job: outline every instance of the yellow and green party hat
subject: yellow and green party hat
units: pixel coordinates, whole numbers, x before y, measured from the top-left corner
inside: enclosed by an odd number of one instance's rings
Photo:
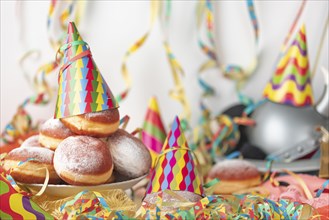
[[[273,102],[298,107],[304,107],[313,105],[313,96],[311,84],[311,74],[309,68],[309,63],[307,53],[307,47],[305,31],[305,25],[302,25],[299,31],[296,35],[294,40],[288,49],[284,56],[283,55],[278,64],[274,75],[270,81],[266,86],[264,92],[264,97]]]

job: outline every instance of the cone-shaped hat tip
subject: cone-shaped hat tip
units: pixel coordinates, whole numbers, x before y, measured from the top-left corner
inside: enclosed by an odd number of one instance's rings
[[[152,96],[149,101],[149,108],[156,112],[159,112],[159,109],[156,97],[154,96]]]
[[[74,22],[69,22],[68,27],[68,34],[78,32],[76,26]]]

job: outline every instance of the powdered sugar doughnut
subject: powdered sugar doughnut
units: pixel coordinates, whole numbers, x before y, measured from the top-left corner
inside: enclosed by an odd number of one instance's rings
[[[42,147],[39,141],[39,135],[34,135],[30,137],[23,141],[23,142],[20,147]]]
[[[74,133],[69,129],[58,119],[50,119],[43,123],[40,128],[39,141],[42,146],[48,148],[52,150],[55,150],[61,141],[62,142],[66,137],[77,135]]]
[[[213,166],[208,175],[208,182],[217,177],[220,181],[215,187],[214,194],[228,194],[260,184],[261,179],[260,174],[255,166],[249,162],[244,160],[234,159],[229,160],[225,160],[220,162]]]
[[[53,162],[54,152],[49,149],[40,147],[22,147],[12,150],[5,158],[3,167],[6,171],[13,169],[11,175],[16,181],[24,183],[43,183],[46,177],[46,172],[45,168],[47,168],[49,172],[50,177],[49,179],[49,183],[57,183],[61,182],[61,180],[54,170]],[[20,165],[17,164],[20,162],[25,162]],[[32,160],[25,161],[30,158],[34,159]]]
[[[175,212],[179,208],[180,200],[175,197],[172,196],[164,191],[162,197],[162,201],[172,205],[168,206],[162,205],[161,210],[162,211],[171,212]],[[191,192],[187,191],[174,191],[174,193],[183,198],[195,203],[202,199],[202,197],[201,196]],[[159,192],[148,194],[144,197],[143,203],[143,207],[148,208],[148,209],[155,205],[156,204]],[[151,209],[150,209],[152,211],[156,211]]]
[[[121,129],[118,129],[116,132],[108,137],[108,146],[110,150],[113,159],[114,167],[115,171],[119,174],[123,175],[130,178],[136,178],[141,176],[145,174],[150,170],[151,166],[151,157],[149,152],[147,148],[142,141],[132,135]]]
[[[54,159],[54,166],[57,173],[64,181],[70,184],[75,185],[95,185],[102,184],[109,180],[112,174],[113,168],[113,164],[111,155],[109,150],[106,144],[102,141],[96,138],[91,137],[87,136],[72,136],[67,138],[59,144],[55,152]]]
[[[97,137],[106,137],[114,132],[118,129],[120,121],[120,117],[119,112],[117,108],[114,109],[106,110],[98,112],[94,112],[63,118],[61,120],[65,126],[75,133],[82,135],[87,135]]]

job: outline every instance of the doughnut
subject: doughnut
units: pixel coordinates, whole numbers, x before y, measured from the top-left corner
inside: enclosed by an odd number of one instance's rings
[[[152,163],[151,157],[149,151],[142,141],[122,129],[118,129],[116,132],[108,137],[108,146],[112,156],[114,165],[114,170],[119,174],[125,176],[129,178],[136,178],[148,173],[151,167],[151,161]]]
[[[220,162],[213,166],[208,175],[208,182],[217,177],[220,181],[215,187],[214,192],[216,194],[230,194],[240,190],[249,188],[257,185],[261,183],[261,178],[260,174],[255,166],[249,162],[244,160],[234,159],[229,160],[225,160]]]
[[[54,166],[55,170],[62,180],[70,184],[75,185],[97,185],[102,184],[109,180],[112,174],[113,168],[113,164],[111,155],[106,143],[96,138],[91,137],[87,136],[72,136],[67,138],[60,143],[55,151],[54,158]]]
[[[63,122],[63,124],[76,134],[85,135],[96,137],[106,137],[114,132],[118,129],[120,121],[120,117],[118,109],[105,110],[104,111],[88,113],[59,119]]]
[[[49,119],[44,123],[42,124],[40,128],[39,139],[40,144],[44,147],[48,148],[52,150],[55,150],[59,144],[61,142],[67,137],[76,135],[76,134],[66,127],[64,125],[59,119]]]
[[[35,135],[31,136],[25,140],[23,142],[20,147],[42,147],[39,141],[39,135]]]
[[[43,183],[46,177],[46,172],[44,168],[47,168],[49,172],[49,183],[52,184],[60,183],[61,180],[54,170],[53,162],[54,152],[49,149],[40,147],[21,147],[13,150],[5,157],[3,166],[5,170],[10,171],[8,170],[13,169],[11,175],[17,182],[26,183]],[[22,164],[18,166],[18,162],[27,161]],[[30,158],[34,158],[34,160],[25,161]]]
[[[161,208],[161,211],[171,212],[175,212],[179,207],[179,202],[181,202],[180,200],[165,192],[163,192],[162,199],[163,202],[168,203],[174,204],[174,205],[168,206],[163,205]],[[191,192],[187,191],[173,191],[174,193],[183,198],[186,199],[191,202],[198,202],[198,201],[203,198],[201,196]],[[143,207],[149,208],[155,204],[156,204],[157,199],[158,195],[161,192],[157,192],[155,193],[151,193],[146,195],[143,201]],[[175,205],[176,203],[177,205],[176,207]]]

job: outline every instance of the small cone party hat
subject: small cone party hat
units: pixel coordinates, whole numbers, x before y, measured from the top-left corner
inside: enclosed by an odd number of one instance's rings
[[[83,41],[74,23],[70,22],[68,26],[67,43],[60,48],[64,53],[63,64],[59,73],[59,84],[57,100],[54,117],[59,118],[82,114],[87,113],[96,112],[119,107],[110,89],[96,65],[93,59],[89,48],[86,42]]]
[[[166,138],[166,134],[164,126],[161,117],[156,98],[152,97],[149,102],[149,103],[143,126],[142,136],[142,140],[145,145],[149,148],[151,156],[152,156],[152,169],[155,165],[155,160],[158,155],[161,151],[163,145]]]
[[[180,125],[180,122],[177,115],[172,125],[171,131],[169,133],[164,144],[162,153],[159,156],[157,161],[148,186],[147,189],[147,194],[158,192],[162,191],[166,189],[177,191],[188,191],[202,196],[204,193],[202,185],[202,181],[199,174],[186,140]]]
[[[281,58],[277,66],[277,68],[273,77],[266,87],[263,95],[268,99],[273,102],[289,105],[297,107],[304,107],[313,105],[313,96],[311,84],[311,75],[309,69],[309,65],[307,53],[307,48],[305,30],[305,25],[302,25],[299,31],[296,35],[294,40],[290,46],[287,50],[285,55]]]

